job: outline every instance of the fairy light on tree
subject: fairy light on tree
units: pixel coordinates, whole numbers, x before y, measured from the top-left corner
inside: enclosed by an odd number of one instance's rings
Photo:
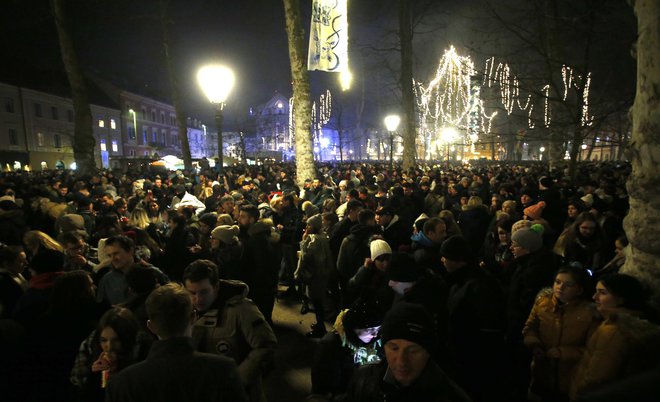
[[[497,112],[486,115],[483,102],[480,96],[480,86],[473,78],[476,72],[473,61],[468,57],[459,55],[452,45],[443,55],[439,63],[435,75],[427,85],[417,82],[415,86],[419,111],[421,134],[426,145],[427,159],[433,150],[430,144],[435,144],[435,149],[438,149],[438,141],[443,141],[439,134],[445,127],[451,127],[464,134],[460,137],[467,142],[476,142],[480,133],[489,133],[491,128],[491,121]]]

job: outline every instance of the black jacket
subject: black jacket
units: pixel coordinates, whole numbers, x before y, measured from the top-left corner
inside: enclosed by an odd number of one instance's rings
[[[147,360],[129,367],[119,373],[110,381],[107,393],[107,402],[149,401],[153,402],[170,401],[247,401],[246,396],[239,379],[235,363],[231,359],[221,356],[195,352],[193,348],[191,339],[183,337],[157,341],[152,347]]]

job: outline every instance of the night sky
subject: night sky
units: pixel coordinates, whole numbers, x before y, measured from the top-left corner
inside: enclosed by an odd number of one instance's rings
[[[212,110],[194,79],[198,67],[209,61],[220,61],[232,67],[237,75],[236,84],[227,102],[227,125],[244,118],[249,107],[265,102],[277,91],[287,96],[291,94],[289,61],[282,0],[171,0],[173,54],[178,68],[187,114],[211,120]],[[157,0],[70,0],[75,40],[81,63],[85,69],[118,83],[129,90],[164,100],[169,99],[169,87],[162,56],[161,34]],[[313,98],[330,88],[337,106],[345,110],[343,119],[350,121],[363,90],[366,101],[366,124],[378,125],[382,115],[398,109],[399,93],[397,85],[399,61],[396,50],[397,0],[349,0],[349,47],[351,67],[357,81],[349,93],[340,93],[335,74],[311,72]],[[512,60],[523,59],[500,42],[497,46],[487,47],[481,38],[488,34],[483,17],[477,17],[482,0],[451,1],[410,0],[417,6],[426,7],[422,23],[416,27],[415,52],[416,76],[428,81],[446,47],[453,42],[462,52],[471,53],[480,69],[487,56],[500,52]],[[0,70],[0,81],[10,81],[37,72],[62,69],[56,32],[47,0],[4,0],[0,21],[0,47],[4,55]],[[607,65],[598,67],[602,83],[625,83],[625,92],[634,87],[634,63],[628,54],[634,34],[632,11],[625,6],[625,1],[606,0],[620,8],[611,13],[618,16],[612,25],[607,51],[602,58]],[[301,0],[303,23],[308,34],[311,0]],[[494,5],[510,2],[490,1]]]

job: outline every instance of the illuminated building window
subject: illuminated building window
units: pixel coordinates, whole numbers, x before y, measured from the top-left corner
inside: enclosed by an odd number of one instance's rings
[[[100,128],[104,128],[105,127],[105,123],[103,119],[99,119],[98,121],[98,125]]]
[[[115,119],[110,119],[110,126],[112,130],[116,129],[116,123]]]
[[[106,151],[106,141],[105,139],[101,139],[100,142],[100,147],[101,151]]]
[[[40,132],[38,132],[37,135],[37,145],[40,146],[44,146],[44,134]]]
[[[112,140],[112,151],[114,152],[118,152],[118,145],[116,140]]]

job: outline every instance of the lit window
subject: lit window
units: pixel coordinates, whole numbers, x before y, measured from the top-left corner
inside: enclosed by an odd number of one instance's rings
[[[101,139],[100,142],[100,147],[101,151],[106,151],[106,141],[105,139]]]
[[[116,140],[112,140],[112,151],[114,152],[118,152],[118,145]]]
[[[116,129],[116,123],[115,119],[110,119],[110,126],[112,130]]]
[[[38,132],[37,135],[37,145],[42,147],[43,145],[44,147],[44,134],[40,132]]]
[[[105,127],[105,123],[103,119],[99,119],[98,121],[98,125],[100,128],[104,128]]]

